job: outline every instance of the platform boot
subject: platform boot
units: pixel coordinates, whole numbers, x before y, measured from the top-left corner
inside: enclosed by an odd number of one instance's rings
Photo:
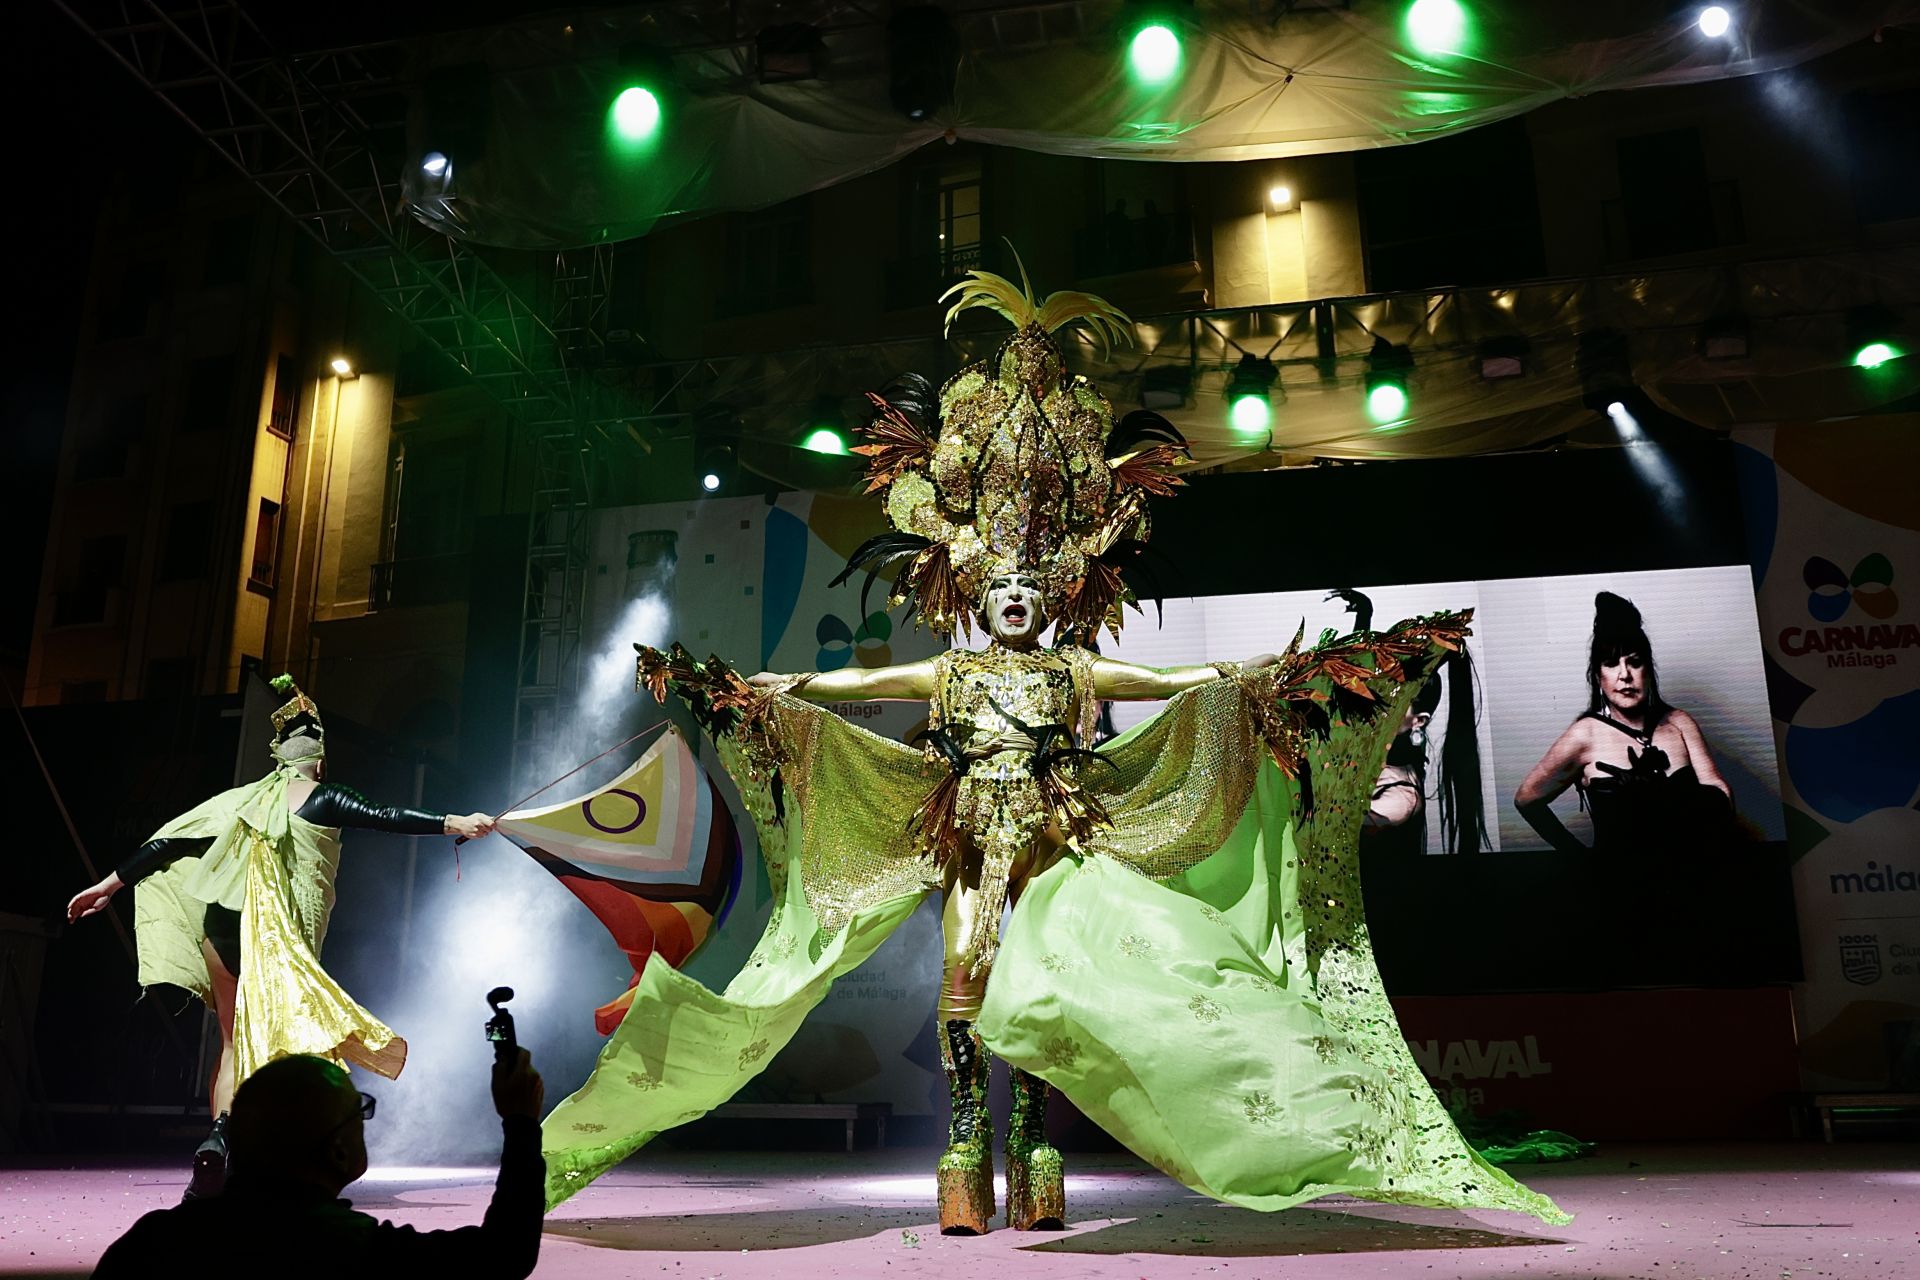
[[[1006,1145],[1007,1221],[1015,1230],[1061,1230],[1065,1228],[1063,1160],[1058,1150],[1048,1143],[1046,1135],[1046,1101],[1051,1088],[1044,1080],[1014,1068],[1010,1073],[1012,1107]]]
[[[950,1086],[952,1105],[949,1146],[937,1166],[937,1192],[940,1227],[943,1234],[970,1235],[987,1233],[994,1208],[991,1120],[986,1099],[990,1060],[971,1021],[947,1021],[942,1028],[941,1058]]]
[[[223,1111],[215,1121],[210,1132],[195,1151],[190,1181],[182,1197],[182,1202],[219,1196],[223,1190],[227,1169],[227,1147],[226,1134],[229,1115]]]

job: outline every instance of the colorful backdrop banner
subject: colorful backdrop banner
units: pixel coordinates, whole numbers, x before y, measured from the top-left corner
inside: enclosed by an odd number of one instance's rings
[[[1795,876],[1806,978],[1798,993],[1803,1072],[1810,1087],[1822,1090],[1920,1089],[1920,747],[1920,504],[1913,487],[1920,472],[1920,414],[1744,429],[1735,436]]]

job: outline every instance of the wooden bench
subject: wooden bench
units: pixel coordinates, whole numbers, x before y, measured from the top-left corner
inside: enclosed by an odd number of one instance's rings
[[[854,1151],[856,1125],[863,1120],[873,1120],[876,1125],[876,1146],[886,1147],[887,1124],[891,1113],[890,1103],[726,1103],[715,1108],[708,1114],[713,1118],[725,1120],[839,1120],[844,1122],[846,1151]]]
[[[1908,1119],[1920,1119],[1920,1093],[1827,1093],[1813,1095],[1812,1104],[1819,1115],[1824,1142],[1831,1143],[1834,1139],[1834,1113],[1868,1109],[1876,1112],[1903,1111],[1917,1113]]]

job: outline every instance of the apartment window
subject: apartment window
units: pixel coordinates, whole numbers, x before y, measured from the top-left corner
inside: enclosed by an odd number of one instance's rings
[[[56,627],[96,625],[106,621],[109,593],[122,584],[128,540],[122,535],[88,536],[81,541],[71,587],[56,594],[52,625]]]
[[[393,522],[393,557],[398,560],[413,560],[462,554],[471,549],[471,505],[468,493],[469,437],[409,440],[395,470],[405,469],[405,485],[399,496]]]
[[[209,287],[221,287],[240,283],[247,279],[250,270],[256,219],[249,213],[220,219],[209,225],[202,283]]]
[[[765,210],[735,216],[728,224],[728,276],[723,308],[728,314],[742,314],[806,304],[812,300],[813,290],[810,202],[803,196]]]
[[[1524,121],[1515,119],[1416,144],[1357,152],[1354,157],[1367,287],[1382,292],[1442,286],[1492,284],[1538,276],[1545,271],[1545,251],[1529,136]]]
[[[210,501],[198,501],[176,505],[168,515],[157,573],[159,582],[197,581],[208,577],[214,531],[214,504]]]
[[[51,626],[56,628],[97,625],[106,622],[106,611],[109,589],[104,586],[86,586],[56,592]]]
[[[980,166],[975,163],[943,170],[932,177],[932,195],[934,246],[945,273],[956,276],[979,266],[982,241],[982,184]]]
[[[275,360],[269,430],[290,442],[295,434],[301,381],[295,360],[289,355],[281,354]]]
[[[1700,135],[1697,129],[1686,128],[1619,139],[1616,144],[1621,196],[1607,211],[1609,257],[1615,260],[1655,258],[1693,253],[1744,240],[1736,183],[1710,181]]]
[[[252,559],[249,575],[249,585],[258,588],[271,589],[275,581],[277,554],[280,533],[281,505],[269,499],[261,498],[255,524]]]
[[[88,480],[119,477],[126,474],[131,450],[145,432],[150,397],[143,393],[124,398],[112,405],[92,427],[83,434],[75,453],[74,480]]]
[[[105,299],[99,320],[98,335],[101,340],[113,340],[142,336],[147,332],[154,304],[163,284],[162,270],[157,263],[135,262],[127,265]]]
[[[981,157],[963,150],[958,154],[943,154],[938,162],[924,163],[909,172],[901,212],[902,257],[886,266],[887,305],[893,309],[929,305],[945,287],[981,265],[984,228],[984,187]]]
[[[62,705],[104,703],[107,699],[107,682],[103,680],[62,682],[60,701]]]
[[[186,395],[179,430],[187,433],[218,430],[228,425],[232,402],[232,391],[236,359],[231,353],[195,359],[189,369]]]
[[[120,586],[123,580],[127,548],[127,538],[120,534],[90,536],[83,539],[80,550],[78,579],[81,585]]]
[[[194,696],[197,691],[196,661],[191,658],[154,659],[148,663],[142,690],[144,697],[150,699],[176,699]]]

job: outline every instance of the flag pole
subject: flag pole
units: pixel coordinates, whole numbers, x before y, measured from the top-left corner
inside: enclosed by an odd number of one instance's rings
[[[496,819],[522,807],[530,800],[542,794],[610,755],[662,729],[671,727],[671,721],[663,718],[660,722],[627,738],[540,787],[508,806],[499,814],[495,815]],[[466,843],[465,836],[455,840],[456,846]]]

